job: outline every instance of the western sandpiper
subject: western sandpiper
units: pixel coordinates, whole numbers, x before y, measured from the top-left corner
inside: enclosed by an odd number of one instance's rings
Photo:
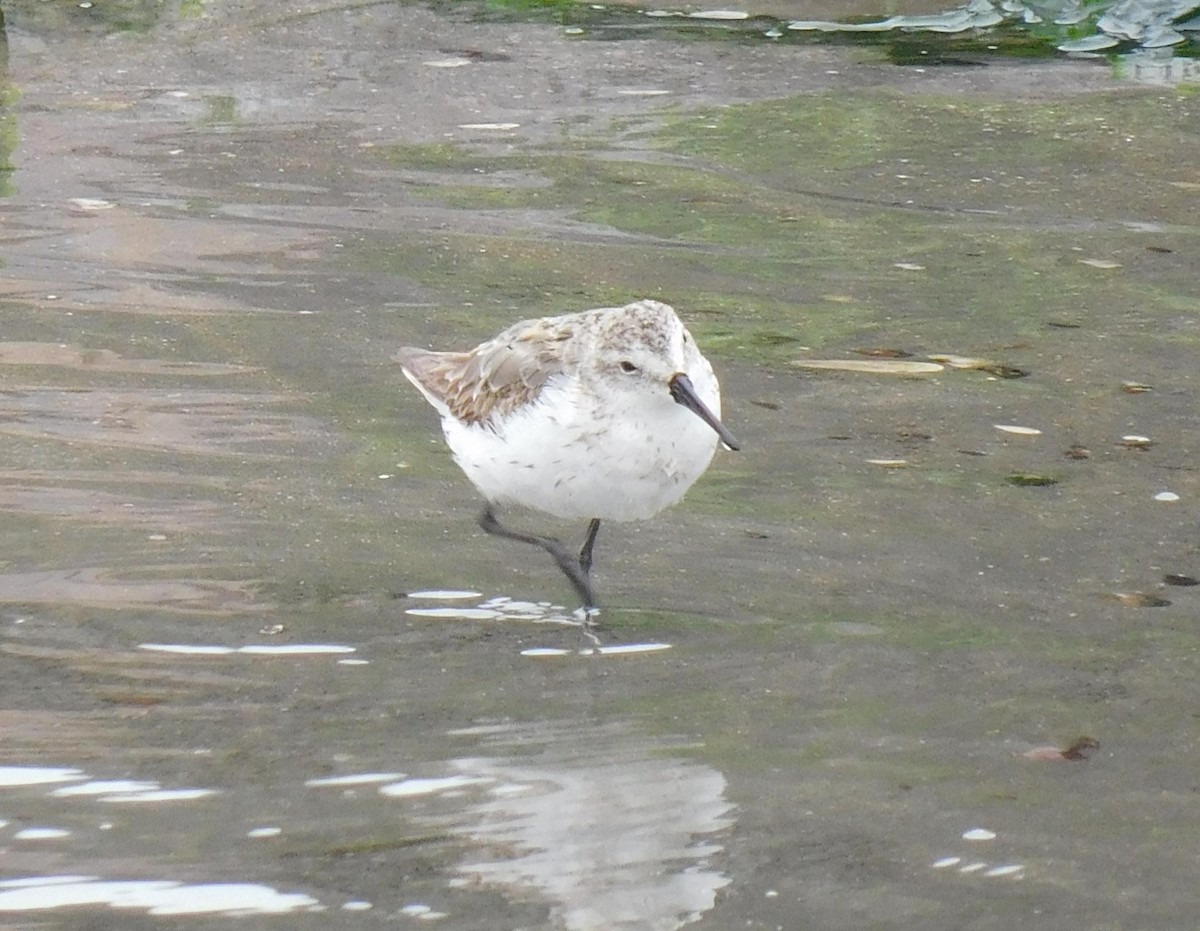
[[[719,439],[728,449],[739,449],[739,444],[720,421],[720,388],[711,367],[670,305],[643,299],[625,306],[522,321],[468,352],[440,352],[404,347],[395,356],[408,378],[440,414],[445,437],[457,463],[487,502],[478,523],[487,533],[535,545],[551,554],[578,594],[589,617],[596,605],[590,578],[594,545],[601,520],[627,521],[646,519],[678,501],[709,465]],[[557,539],[509,529],[498,522],[495,507],[514,503],[561,518],[590,519],[582,548],[576,557]]]

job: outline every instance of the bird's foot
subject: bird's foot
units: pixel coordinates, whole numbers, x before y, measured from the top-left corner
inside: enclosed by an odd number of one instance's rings
[[[580,628],[583,638],[591,649],[599,649],[604,645],[598,634],[596,620],[600,612],[596,606],[581,606],[573,611],[573,618],[580,622]]]

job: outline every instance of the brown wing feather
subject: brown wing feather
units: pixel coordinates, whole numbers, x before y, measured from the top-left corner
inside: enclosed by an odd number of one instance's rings
[[[470,352],[437,352],[414,348],[402,348],[394,357],[429,393],[446,404],[453,416],[466,423],[485,423],[533,400],[550,377],[562,371],[572,332],[549,318],[518,323]]]

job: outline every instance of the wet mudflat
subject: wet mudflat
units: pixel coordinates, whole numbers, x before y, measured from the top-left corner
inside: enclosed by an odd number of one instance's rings
[[[1190,92],[1122,84],[1104,63],[1060,60],[899,69],[866,50],[645,39],[603,43],[547,25],[475,20],[462,9],[377,5],[283,15],[270,3],[165,12],[139,33],[107,31],[77,12],[50,24],[37,4],[8,13],[11,163],[3,200],[0,359],[0,924],[23,927],[181,926],[533,928],[842,928],[1181,927],[1194,912],[1198,608],[1196,507],[1198,105]],[[742,453],[723,453],[681,506],[644,525],[603,527],[595,572],[608,644],[664,648],[581,656],[579,631],[556,620],[570,591],[547,558],[476,530],[477,498],[446,453],[433,415],[388,359],[399,344],[467,348],[521,317],[624,302],[644,294],[674,303],[716,367]],[[799,367],[812,361],[890,360],[985,359],[914,376]]]

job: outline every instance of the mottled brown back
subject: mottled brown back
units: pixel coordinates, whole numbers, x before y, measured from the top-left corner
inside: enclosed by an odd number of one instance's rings
[[[535,397],[549,378],[563,370],[573,329],[560,323],[556,317],[519,322],[470,352],[438,352],[409,347],[399,350],[394,357],[425,390],[446,404],[453,416],[466,423],[488,423],[492,417],[501,417]]]

